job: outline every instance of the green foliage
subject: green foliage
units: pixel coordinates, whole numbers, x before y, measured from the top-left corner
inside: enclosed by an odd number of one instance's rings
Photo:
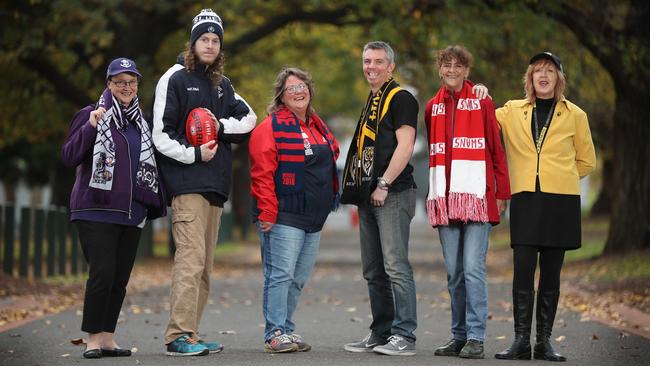
[[[361,49],[364,43],[377,39],[388,40],[397,51],[397,80],[413,88],[422,103],[430,98],[440,86],[434,52],[451,44],[462,44],[472,52],[475,60],[470,78],[488,86],[497,106],[508,100],[523,97],[521,78],[531,55],[542,50],[551,50],[561,56],[568,70],[569,82],[567,96],[587,111],[599,146],[607,146],[614,100],[613,81],[598,61],[567,28],[517,2],[505,1],[395,1],[369,0],[362,4],[347,0],[270,1],[234,0],[227,3],[214,3],[213,8],[223,18],[225,33],[226,73],[262,119],[271,96],[273,80],[282,66],[297,66],[310,71],[316,84],[315,107],[324,118],[340,117],[355,120],[368,91],[361,70]],[[66,0],[40,1],[9,1],[0,5],[1,28],[0,47],[0,153],[9,163],[23,158],[24,170],[15,172],[16,176],[40,173],[54,164],[37,163],[39,155],[54,158],[65,135],[68,122],[76,110],[96,100],[104,85],[105,66],[112,59],[121,55],[133,58],[145,76],[139,90],[141,103],[149,112],[157,79],[171,66],[188,40],[192,18],[203,6],[193,1],[132,0],[128,1]],[[648,53],[646,44],[632,43],[628,64]],[[624,22],[629,6],[610,7],[612,22]],[[350,133],[354,126],[336,126],[336,133]],[[38,144],[44,145],[36,154],[29,152]]]

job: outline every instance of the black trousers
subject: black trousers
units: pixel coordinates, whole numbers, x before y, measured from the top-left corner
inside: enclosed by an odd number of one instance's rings
[[[114,332],[121,308],[126,292],[126,288],[134,263],[141,232],[141,229],[137,227],[86,221],[76,221],[83,253],[89,266],[89,275],[86,286],[81,330],[89,333]]]
[[[513,245],[513,258],[514,266],[513,289],[523,291],[534,291],[534,278],[538,260],[539,258],[540,273],[538,291],[559,291],[560,285],[560,274],[563,263],[565,252],[564,248],[530,246],[524,245]]]

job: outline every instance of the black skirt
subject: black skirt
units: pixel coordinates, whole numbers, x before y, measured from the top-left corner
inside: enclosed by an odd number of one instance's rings
[[[552,194],[538,191],[536,192],[520,192],[512,196],[510,206],[510,223],[511,245],[523,245],[543,247],[563,248],[568,250],[581,248],[581,218],[580,195]]]

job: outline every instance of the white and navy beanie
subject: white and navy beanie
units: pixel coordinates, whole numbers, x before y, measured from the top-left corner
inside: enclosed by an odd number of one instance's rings
[[[208,32],[213,33],[219,36],[221,42],[223,45],[223,30],[222,21],[220,17],[211,9],[203,9],[199,14],[195,16],[193,20],[190,41],[191,46],[193,46],[197,39],[203,34]]]

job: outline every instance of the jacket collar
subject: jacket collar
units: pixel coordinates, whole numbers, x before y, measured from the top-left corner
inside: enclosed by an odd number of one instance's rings
[[[564,105],[567,110],[571,110],[571,106],[570,104],[564,95],[562,95],[558,104],[559,106],[560,104]],[[528,107],[532,108],[533,107],[533,103],[532,103],[527,99],[525,99],[526,103],[523,105],[526,107]]]

